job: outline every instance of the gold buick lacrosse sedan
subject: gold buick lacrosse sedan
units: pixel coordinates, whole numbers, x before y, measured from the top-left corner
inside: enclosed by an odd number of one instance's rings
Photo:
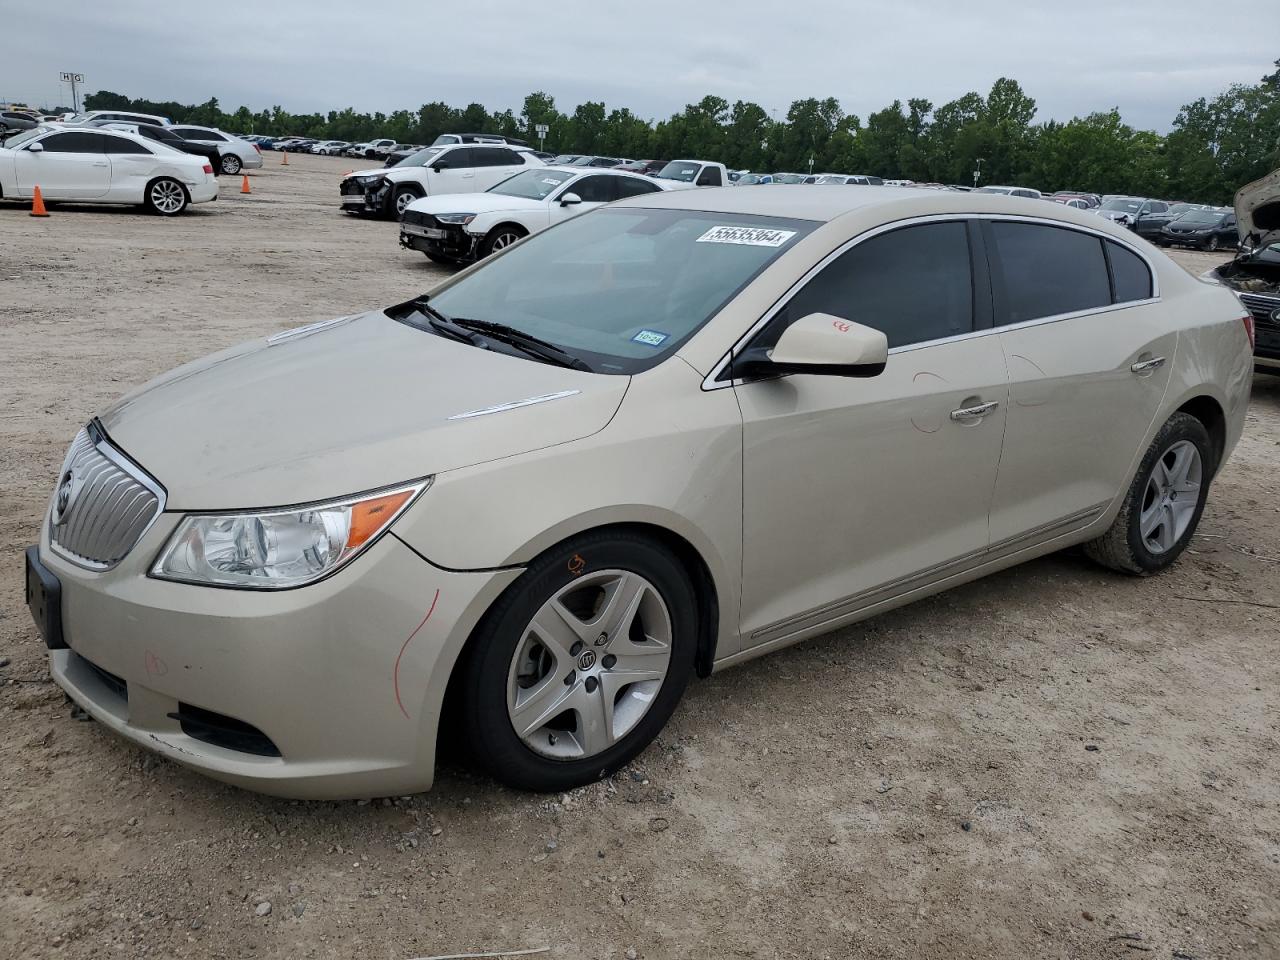
[[[1189,543],[1213,478],[1240,437],[1251,379],[1251,321],[1232,292],[1194,278],[1133,234],[1093,216],[1036,200],[884,187],[765,187],[655,193],[603,207],[519,243],[406,303],[253,341],[173,371],[106,408],[73,439],[26,570],[28,604],[49,648],[54,679],[93,717],[123,737],[214,777],[270,794],[323,798],[409,793],[430,787],[442,716],[464,755],[493,777],[522,789],[563,790],[604,776],[640,752],[669,720],[689,680],[1074,543],[1109,568],[1143,576],[1164,569]]]

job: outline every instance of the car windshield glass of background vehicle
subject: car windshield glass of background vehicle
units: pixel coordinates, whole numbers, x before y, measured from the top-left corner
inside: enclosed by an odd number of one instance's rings
[[[543,200],[555,189],[577,174],[541,168],[521,172],[493,187],[488,192],[490,193],[536,200]]]
[[[446,316],[502,323],[557,345],[586,361],[598,373],[631,374],[654,366],[686,340],[765,267],[817,226],[814,222],[773,217],[658,209],[610,208],[573,218],[515,247],[430,297],[431,306]]]
[[[401,161],[397,166],[402,167],[426,166],[441,152],[441,148],[437,147],[428,147],[410,155]]]

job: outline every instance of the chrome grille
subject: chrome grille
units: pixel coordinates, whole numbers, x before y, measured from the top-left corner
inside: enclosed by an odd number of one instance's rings
[[[96,570],[110,569],[126,556],[163,508],[164,491],[159,485],[113,446],[96,426],[92,424],[76,436],[64,462],[50,512],[50,541],[55,551],[71,561]]]
[[[1238,296],[1251,314],[1257,324],[1272,327],[1278,326],[1277,321],[1272,318],[1273,313],[1280,308],[1280,297],[1273,297],[1242,293]]]

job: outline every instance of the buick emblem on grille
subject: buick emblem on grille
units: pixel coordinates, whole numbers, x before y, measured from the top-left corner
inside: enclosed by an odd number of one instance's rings
[[[70,508],[78,491],[75,473],[69,469],[63,476],[59,483],[55,497],[52,519],[55,526],[61,526],[65,521]]]

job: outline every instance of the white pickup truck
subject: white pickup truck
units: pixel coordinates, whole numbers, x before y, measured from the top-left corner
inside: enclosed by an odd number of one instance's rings
[[[676,189],[682,188],[725,186],[730,183],[728,170],[723,163],[686,159],[671,161],[653,176],[664,181],[672,181]]]
[[[355,171],[344,178],[340,185],[340,200],[343,211],[398,219],[410,203],[423,197],[450,194],[483,192],[528,167],[543,167],[543,162],[528,149],[494,144],[461,144],[426,148],[413,154],[395,166]]]

